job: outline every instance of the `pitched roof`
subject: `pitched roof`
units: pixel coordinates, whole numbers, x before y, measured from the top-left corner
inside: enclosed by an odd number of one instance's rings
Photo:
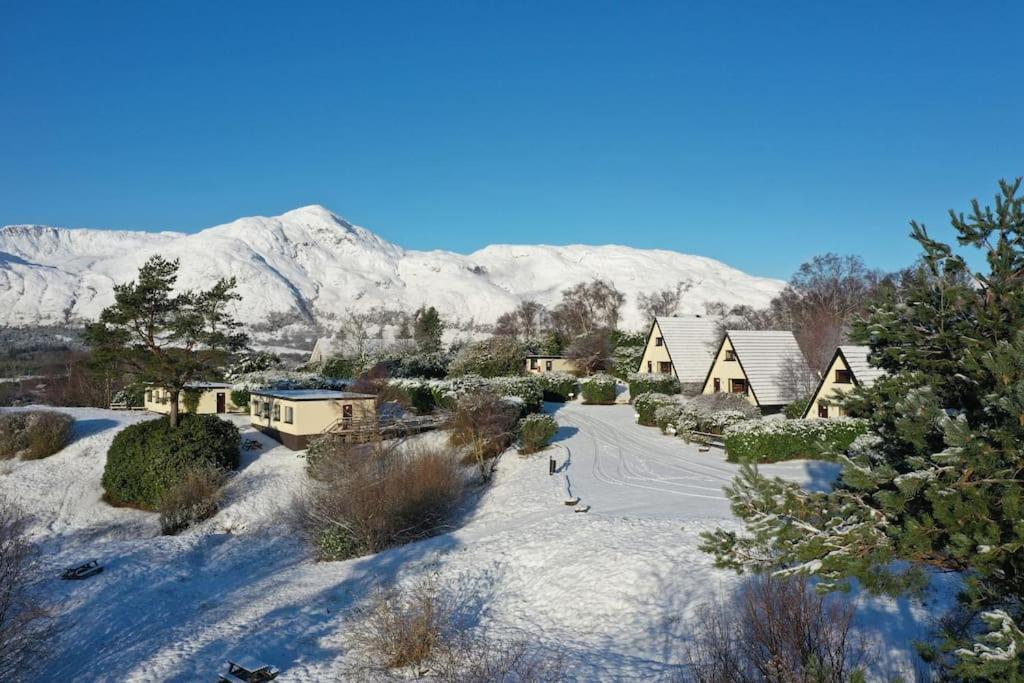
[[[660,330],[679,381],[685,383],[699,383],[703,381],[714,356],[715,330],[715,323],[712,319],[694,315],[657,317],[656,322]]]
[[[788,331],[728,330],[727,334],[752,390],[760,405],[783,405],[797,399],[797,382],[792,381],[794,373],[811,372],[792,332]]]
[[[882,369],[869,365],[868,358],[870,350],[869,346],[841,345],[839,349],[852,373],[854,378],[858,383],[869,387],[885,373]]]

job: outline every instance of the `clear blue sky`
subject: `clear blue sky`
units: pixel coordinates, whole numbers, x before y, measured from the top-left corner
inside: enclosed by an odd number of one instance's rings
[[[906,237],[910,217],[944,227],[946,209],[994,195],[997,178],[1024,174],[1024,90],[1020,86],[1022,2],[828,3],[436,2],[290,3],[81,2],[64,4],[0,0],[0,224],[29,222],[71,226],[193,231],[245,215],[271,215],[316,202],[407,247],[470,251],[490,243],[621,243],[709,255],[756,274],[786,277],[808,256],[827,251],[860,254],[872,266],[894,269],[911,261],[917,250]]]

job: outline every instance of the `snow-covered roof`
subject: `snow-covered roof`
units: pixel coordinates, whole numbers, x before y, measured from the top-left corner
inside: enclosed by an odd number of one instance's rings
[[[694,315],[657,317],[656,320],[679,381],[685,383],[696,383],[703,382],[713,360],[715,337],[715,323],[712,319]]]
[[[853,375],[856,382],[869,387],[885,373],[882,369],[869,365],[868,358],[870,347],[855,345],[841,345],[839,349]]]
[[[760,405],[783,405],[797,399],[798,383],[793,380],[796,373],[809,372],[807,363],[792,332],[788,331],[728,330],[727,334],[752,390]]]
[[[304,390],[259,390],[251,392],[254,395],[298,401],[311,400],[336,400],[359,399],[372,399],[377,398],[372,394],[368,394],[326,390],[306,389]]]
[[[192,389],[210,389],[229,388],[233,385],[229,383],[215,382],[195,381],[197,382],[190,382],[185,384],[185,388]]]

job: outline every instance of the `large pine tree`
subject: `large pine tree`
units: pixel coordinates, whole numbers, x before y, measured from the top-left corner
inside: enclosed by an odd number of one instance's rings
[[[957,572],[963,579],[960,618],[947,630],[941,660],[960,679],[1019,680],[1024,676],[1024,638],[1017,626],[1024,618],[1024,386],[1024,202],[1018,181],[1002,182],[993,207],[974,202],[968,215],[949,212],[960,246],[983,254],[988,268],[972,275],[965,256],[931,236],[923,225],[912,223],[912,236],[923,248],[921,263],[854,330],[859,342],[871,345],[871,363],[884,369],[887,376],[869,388],[859,387],[846,402],[848,412],[869,419],[872,433],[843,457],[842,475],[831,493],[810,493],[795,484],[760,476],[754,468],[746,468],[728,491],[736,514],[746,523],[746,534],[721,530],[705,535],[704,549],[714,555],[718,564],[735,569],[816,575],[825,589],[843,588],[853,578],[870,591],[897,594],[920,590],[931,572]]]
[[[240,298],[235,291],[235,278],[218,280],[209,290],[175,292],[179,262],[153,255],[139,270],[137,281],[114,286],[115,303],[102,311],[99,321],[86,327],[86,340],[100,360],[115,358],[134,371],[137,380],[155,384],[169,391],[170,424],[177,428],[179,396],[187,384],[222,370],[232,354],[246,347],[247,337],[227,309],[229,303]]]

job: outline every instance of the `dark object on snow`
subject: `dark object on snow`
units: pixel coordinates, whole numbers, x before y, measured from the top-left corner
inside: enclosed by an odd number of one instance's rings
[[[549,475],[553,475],[556,471],[556,460],[552,457],[550,458],[549,459]]]
[[[61,574],[61,578],[65,580],[79,580],[88,578],[102,572],[103,568],[96,559],[88,561],[81,565],[68,568]]]
[[[574,506],[578,505],[580,501],[580,497],[573,497],[575,498],[566,499],[564,502],[566,506]]]
[[[219,683],[261,683],[275,679],[280,674],[279,670],[271,666],[247,658],[237,660],[237,662],[228,660],[228,673],[219,674]]]
[[[242,446],[243,450],[249,451],[250,450],[259,450],[262,446],[261,441],[254,439],[245,439]]]
[[[578,505],[574,508],[574,512],[579,513],[586,513],[590,511],[591,506],[587,505],[586,506]]]

